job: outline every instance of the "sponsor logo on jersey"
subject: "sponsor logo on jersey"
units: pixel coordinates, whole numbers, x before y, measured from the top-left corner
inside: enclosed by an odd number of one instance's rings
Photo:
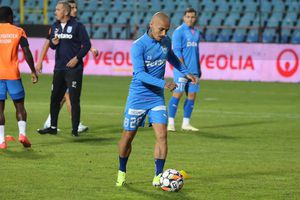
[[[197,47],[199,45],[197,43],[193,41],[193,42],[188,41],[187,43],[187,47]]]
[[[55,34],[55,37],[58,37],[60,39],[72,39],[73,37],[73,35],[71,34],[65,34],[61,33],[59,34]]]
[[[162,105],[161,106],[157,106],[151,109],[153,111],[155,111],[166,110],[166,106]]]
[[[151,67],[164,65],[166,63],[166,59],[158,59],[160,60],[156,60],[152,62],[153,61],[150,61],[146,60],[145,63],[147,67]]]
[[[133,115],[137,116],[141,115],[147,111],[145,110],[133,109],[129,108],[128,113],[129,115]]]

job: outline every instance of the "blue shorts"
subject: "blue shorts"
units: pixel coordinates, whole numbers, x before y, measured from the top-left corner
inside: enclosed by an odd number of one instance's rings
[[[174,92],[181,93],[186,92],[191,93],[195,93],[199,92],[200,88],[200,87],[199,83],[195,84],[192,83],[185,78],[183,77],[174,77],[174,81],[177,85],[177,87],[174,91]]]
[[[124,114],[124,116],[123,129],[127,131],[133,131],[137,130],[139,126],[144,126],[146,117],[148,114],[149,125],[151,126],[152,123],[157,124],[167,124],[167,119],[168,121],[166,106],[164,105],[160,105],[162,106],[157,106],[151,109],[146,110],[140,109],[127,108]]]
[[[22,83],[21,79],[17,80],[0,80],[0,100],[6,100],[7,98],[7,91],[13,100],[17,100],[22,99],[25,97],[25,92]]]

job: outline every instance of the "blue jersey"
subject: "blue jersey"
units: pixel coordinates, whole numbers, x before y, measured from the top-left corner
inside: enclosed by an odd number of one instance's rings
[[[76,55],[79,61],[76,67],[82,67],[83,63],[82,59],[88,52],[91,47],[90,39],[84,25],[79,22],[74,18],[71,18],[67,23],[63,29],[60,22],[56,22],[52,25],[51,30],[49,37],[50,45],[51,48],[56,50],[55,55],[55,70],[65,70],[69,69],[66,66],[69,61]],[[54,45],[51,40],[55,37],[58,37],[60,40],[58,45]]]
[[[199,59],[199,51],[200,33],[198,29],[194,27],[194,31],[192,32],[191,28],[184,23],[176,29],[173,34],[172,39],[173,50],[177,57],[183,59],[184,63],[188,68],[189,73],[193,74],[198,77],[200,77],[201,73]],[[175,69],[174,72],[174,76],[180,76],[179,72]]]
[[[146,33],[133,43],[131,51],[131,57],[133,65],[133,76],[129,91],[127,102],[127,107],[149,109],[160,105],[164,105],[164,90],[165,82],[164,78],[166,63],[166,61],[170,62],[171,64],[185,75],[188,75],[188,72],[186,68],[179,60],[175,55],[171,48],[171,42],[170,38],[166,37],[159,42],[153,39]]]

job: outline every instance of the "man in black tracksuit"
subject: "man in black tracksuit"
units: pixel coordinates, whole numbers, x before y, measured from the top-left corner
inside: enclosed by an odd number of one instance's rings
[[[37,131],[41,134],[57,134],[57,124],[60,107],[60,103],[67,89],[69,90],[72,110],[72,136],[78,136],[78,127],[80,120],[80,98],[82,85],[83,65],[82,59],[88,52],[91,47],[90,39],[84,26],[74,18],[70,17],[70,6],[67,2],[59,1],[56,7],[55,13],[57,21],[52,26],[49,40],[50,42],[50,48],[56,50],[55,59],[55,64],[52,87],[50,111],[51,119],[51,127],[39,130]]]

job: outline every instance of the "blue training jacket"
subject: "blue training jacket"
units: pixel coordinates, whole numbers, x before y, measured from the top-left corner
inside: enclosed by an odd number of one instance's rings
[[[56,50],[55,55],[55,66],[54,70],[67,70],[66,64],[75,56],[80,60],[76,66],[83,67],[83,63],[82,58],[87,54],[91,47],[90,39],[86,30],[83,24],[79,22],[74,18],[70,17],[72,18],[67,22],[63,30],[60,22],[56,22],[52,25],[49,39],[51,48]],[[54,45],[51,40],[57,35],[60,40],[59,45]]]
[[[161,42],[159,42],[153,39],[146,33],[133,43],[131,51],[131,57],[133,65],[133,76],[129,91],[127,102],[127,107],[148,109],[160,105],[164,105],[164,87],[166,82],[164,79],[165,69],[166,65],[166,61],[170,62],[171,64],[185,75],[188,75],[188,72],[186,68],[179,60],[173,52],[171,48],[171,41],[169,37],[163,38]]]
[[[201,76],[201,73],[199,59],[199,51],[200,33],[198,29],[194,27],[194,32],[193,34],[191,28],[184,23],[176,29],[173,34],[172,39],[173,50],[177,57],[179,58],[183,58],[184,62],[188,69],[189,73],[193,74],[199,77]],[[174,76],[179,74],[178,70],[174,70]]]

